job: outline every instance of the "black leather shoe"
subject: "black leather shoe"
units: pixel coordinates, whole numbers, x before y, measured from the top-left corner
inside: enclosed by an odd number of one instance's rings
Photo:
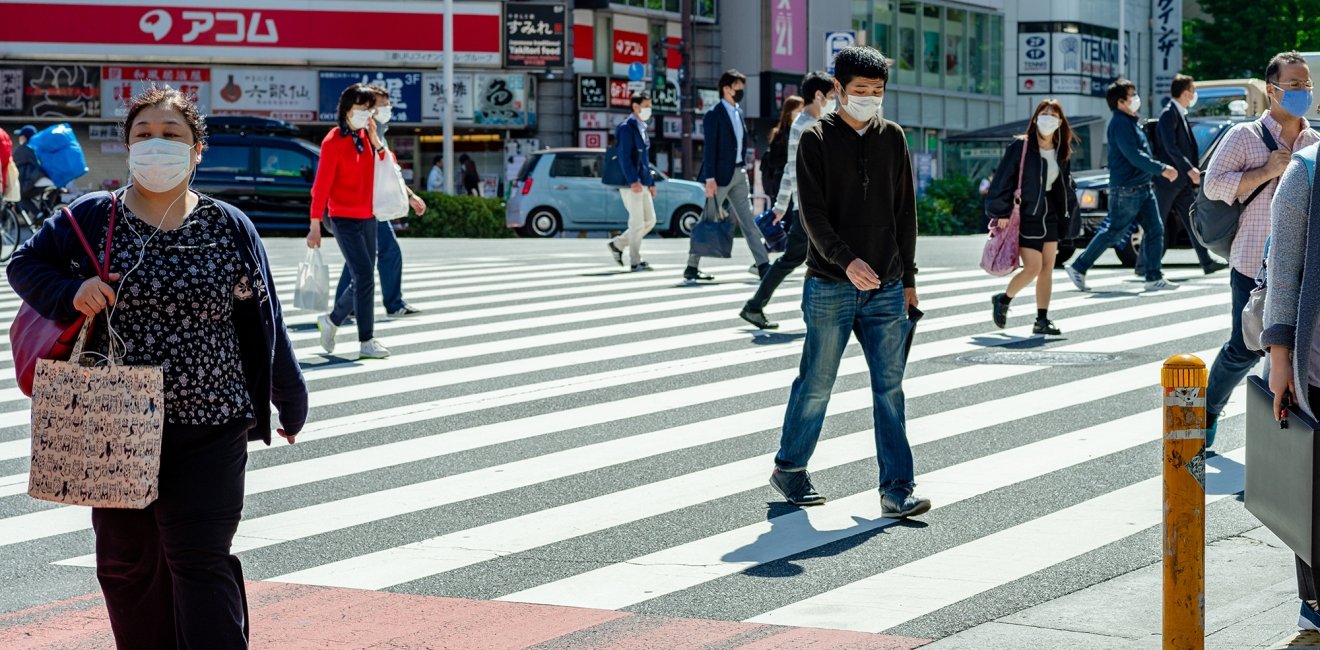
[[[768,320],[763,311],[757,310],[755,311],[745,308],[740,311],[739,317],[758,328],[763,330],[768,329],[777,329],[779,324]]]
[[[1048,320],[1037,320],[1033,327],[1033,334],[1042,335],[1049,335],[1054,336],[1061,335],[1061,331],[1056,327],[1052,321]]]
[[[991,299],[992,305],[992,320],[998,328],[1003,329],[1006,325],[1006,320],[1009,307],[1009,302],[1004,300],[1006,293],[995,294]]]
[[[685,268],[683,276],[685,280],[692,281],[709,281],[715,278],[711,275],[700,272],[698,268],[689,266]]]
[[[762,279],[765,277],[770,269],[770,263],[764,263],[757,266],[757,273],[759,278]]]
[[[1211,263],[1203,267],[1204,274],[1209,275],[1222,270],[1229,268],[1229,264],[1220,262],[1211,262]]]

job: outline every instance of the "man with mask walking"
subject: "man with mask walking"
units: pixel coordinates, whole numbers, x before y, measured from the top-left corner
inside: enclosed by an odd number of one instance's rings
[[[930,500],[915,496],[914,463],[906,435],[905,402],[902,385],[906,362],[905,342],[910,329],[907,313],[919,303],[915,286],[917,225],[913,173],[903,128],[882,118],[883,97],[889,74],[885,57],[871,47],[849,47],[836,54],[834,87],[841,97],[841,111],[823,117],[801,135],[796,163],[800,218],[810,241],[802,306],[807,332],[798,376],[792,386],[770,483],[790,504],[819,505],[826,500],[813,486],[807,467],[821,432],[840,362],[851,335],[855,333],[870,371],[882,517],[900,518],[919,515],[931,509]]]
[[[653,200],[656,194],[655,183],[649,164],[649,139],[646,133],[646,123],[652,116],[652,99],[648,93],[642,92],[632,94],[630,101],[632,114],[620,124],[616,132],[616,148],[623,186],[619,188],[620,196],[629,216],[627,230],[607,243],[610,252],[616,264],[623,265],[623,250],[627,248],[630,258],[630,269],[635,272],[652,270],[649,264],[640,258],[640,249],[643,238],[655,227],[656,219]]]
[[[1177,180],[1169,181],[1162,176],[1154,177],[1160,219],[1167,217],[1171,209],[1175,211],[1185,230],[1190,233],[1190,209],[1195,201],[1196,189],[1202,182],[1199,166],[1199,149],[1187,118],[1188,111],[1197,101],[1196,88],[1192,77],[1178,73],[1173,79],[1170,89],[1170,100],[1161,113],[1157,123],[1157,136],[1156,153],[1161,162],[1173,166],[1178,172]],[[1228,265],[1213,259],[1205,247],[1194,237],[1190,237],[1200,265],[1206,275],[1225,269]]]
[[[704,144],[702,168],[698,178],[704,180],[707,198],[714,197],[717,205],[721,205],[727,200],[751,251],[759,277],[764,277],[769,269],[769,257],[753,215],[750,197],[750,184],[747,178],[745,155],[749,133],[739,103],[743,97],[747,76],[731,68],[720,77],[719,90],[722,100],[705,114],[702,125]],[[699,271],[700,255],[690,255],[683,276],[686,281],[712,280],[713,276]]]
[[[773,207],[776,221],[787,220],[788,238],[786,250],[772,265],[762,279],[754,296],[746,303],[739,316],[759,329],[777,329],[778,325],[765,316],[764,309],[778,287],[791,272],[806,261],[809,244],[805,230],[797,217],[798,211],[796,162],[798,147],[802,133],[819,119],[828,109],[832,109],[836,96],[833,79],[826,73],[818,71],[804,76],[799,92],[808,102],[790,127],[786,163],[777,198]]]
[[[1102,253],[1112,247],[1136,219],[1143,229],[1141,254],[1144,265],[1146,291],[1175,290],[1179,285],[1164,279],[1160,262],[1163,256],[1164,230],[1151,180],[1157,173],[1172,182],[1178,178],[1178,170],[1155,159],[1139,119],[1141,100],[1133,83],[1126,79],[1120,79],[1109,86],[1105,96],[1112,115],[1107,131],[1110,177],[1109,216],[1076,261],[1065,270],[1079,291],[1089,291],[1084,276]]]
[[[1297,51],[1276,54],[1268,63],[1265,74],[1270,107],[1258,120],[1237,124],[1226,134],[1206,170],[1204,192],[1207,198],[1228,203],[1245,202],[1230,253],[1230,274],[1232,327],[1228,341],[1224,343],[1210,370],[1206,395],[1206,448],[1213,444],[1217,431],[1218,420],[1234,389],[1254,367],[1259,357],[1245,347],[1241,327],[1241,313],[1255,285],[1254,278],[1261,267],[1271,229],[1271,205],[1278,179],[1286,169],[1292,154],[1320,140],[1320,134],[1310,128],[1305,116],[1314,105],[1312,94],[1313,84],[1307,62]]]

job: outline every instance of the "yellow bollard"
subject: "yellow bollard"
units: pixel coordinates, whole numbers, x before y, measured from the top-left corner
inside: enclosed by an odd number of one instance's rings
[[[1163,445],[1163,647],[1167,650],[1203,650],[1204,644],[1205,463],[1205,409],[1208,374],[1204,361],[1192,355],[1175,355],[1166,360],[1162,372],[1164,428]]]

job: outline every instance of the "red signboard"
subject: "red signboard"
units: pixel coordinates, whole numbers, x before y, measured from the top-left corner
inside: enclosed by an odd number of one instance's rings
[[[610,106],[620,108],[629,108],[631,105],[631,96],[632,92],[628,87],[628,82],[624,80],[611,79],[609,84],[610,94]]]
[[[587,60],[589,61],[594,59],[594,29],[592,25],[586,24],[576,24],[573,26],[574,50],[574,58]]]
[[[254,0],[236,3],[201,0],[162,0],[132,5],[133,0],[42,0],[38,2],[0,0],[0,56],[81,55],[108,59],[143,56],[232,60],[307,60],[364,63],[433,64],[443,60],[443,4],[434,2],[386,0],[365,3],[324,0],[314,3],[303,0]],[[454,26],[456,59],[459,64],[501,64],[501,10],[499,2],[455,2]],[[51,17],[77,17],[62,21]]]
[[[613,33],[613,63],[620,64],[642,63],[649,66],[648,49],[649,51],[647,34],[626,31],[616,29]]]

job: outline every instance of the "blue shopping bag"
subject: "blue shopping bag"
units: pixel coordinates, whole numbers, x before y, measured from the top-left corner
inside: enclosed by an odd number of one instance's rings
[[[708,198],[703,212],[702,219],[695,224],[692,230],[690,244],[690,254],[705,257],[731,258],[732,247],[734,228],[733,220],[722,216],[713,198]]]

